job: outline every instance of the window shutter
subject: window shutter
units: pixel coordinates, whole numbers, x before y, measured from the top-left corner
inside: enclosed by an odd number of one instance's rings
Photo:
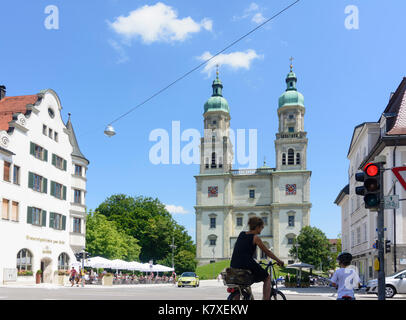
[[[66,194],[67,190],[66,186],[63,186],[63,200],[66,200]]]
[[[52,212],[50,212],[50,219],[49,226],[50,228],[54,228],[54,224],[55,214]]]
[[[48,152],[45,148],[43,151],[43,158],[44,156],[43,161],[47,162],[48,160]]]
[[[34,180],[34,176],[33,173],[29,172],[29,178],[28,187],[32,189],[33,189]]]
[[[62,216],[62,230],[66,230],[66,216]]]
[[[42,191],[43,193],[47,193],[47,182],[49,181],[45,178],[43,178],[43,184],[42,188],[43,186]]]
[[[52,165],[56,166],[56,155],[54,154],[52,154]]]
[[[35,155],[35,144],[31,142],[30,143],[30,153],[31,155]]]
[[[42,213],[42,226],[44,226],[45,228],[46,224],[46,218],[47,212],[43,210]]]
[[[67,161],[65,160],[63,160],[63,170],[66,171],[67,171]]]
[[[53,181],[51,181],[51,195],[54,196],[55,196],[55,182]]]
[[[32,224],[32,207],[27,207],[27,222],[28,224]]]

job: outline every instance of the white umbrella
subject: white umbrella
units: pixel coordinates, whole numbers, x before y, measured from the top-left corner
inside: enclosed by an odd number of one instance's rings
[[[160,272],[167,272],[174,271],[174,269],[169,267],[157,264],[153,266],[153,271]]]
[[[142,268],[142,264],[136,261],[132,261],[134,262],[129,262],[128,265],[128,270],[140,271]]]
[[[111,262],[111,261],[105,258],[101,257],[93,257],[86,260],[85,261],[85,266],[95,268],[110,268]]]
[[[123,260],[117,259],[111,261],[111,268],[114,269],[118,269],[116,270],[123,269],[129,269],[130,267],[129,262]]]

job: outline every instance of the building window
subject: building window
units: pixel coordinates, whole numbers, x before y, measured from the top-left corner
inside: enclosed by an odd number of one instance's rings
[[[61,253],[58,258],[58,270],[69,270],[69,259],[70,261],[68,254],[64,253]]]
[[[254,199],[255,197],[255,190],[251,189],[250,191],[249,189],[249,198]]]
[[[288,152],[288,165],[294,165],[294,151],[293,149],[289,149]]]
[[[239,228],[240,227],[243,225],[243,218],[241,217],[237,217],[236,220],[236,224]]]
[[[263,221],[265,226],[269,225],[268,224],[268,217],[266,216],[261,216],[261,218]]]
[[[50,127],[48,133],[49,138],[51,138],[52,140],[53,136],[53,131]]]
[[[357,244],[360,244],[361,242],[361,228],[359,227],[358,226],[356,230],[357,236]]]
[[[301,163],[301,157],[300,153],[297,153],[296,156],[296,165],[300,165]]]
[[[13,183],[19,185],[20,185],[20,167],[14,165],[13,174]]]
[[[51,182],[51,195],[61,200],[66,200],[66,186],[64,186],[56,182],[52,181]]]
[[[67,163],[64,159],[54,154],[52,154],[52,164],[59,169],[66,171]]]
[[[49,223],[50,228],[52,228],[58,230],[66,230],[66,217],[62,215],[57,213],[51,212],[50,215],[50,225]]]
[[[209,239],[210,243],[210,246],[216,246],[216,239]]]
[[[23,249],[19,251],[17,255],[17,268],[19,272],[24,271],[32,271],[32,257],[33,257],[30,251],[26,249]]]
[[[79,218],[73,218],[73,232],[76,233],[81,233],[81,219]]]
[[[43,132],[42,130],[43,134],[44,135],[46,136],[47,134],[47,126],[45,125],[43,125]]]
[[[295,225],[295,217],[294,215],[290,215],[288,218],[288,226],[290,227],[294,227]]]
[[[288,240],[288,245],[293,245],[294,243],[294,238],[289,237]]]
[[[75,175],[80,176],[82,176],[82,166],[78,165],[75,165]]]
[[[284,152],[282,155],[282,165],[286,165],[286,155]]]
[[[289,133],[294,133],[294,127],[289,127],[288,130]]]
[[[210,228],[216,228],[216,218],[215,217],[211,217],[210,220]]]
[[[48,154],[47,150],[31,142],[30,145],[30,154],[37,158],[38,159],[43,161],[47,161],[48,159]]]
[[[57,143],[58,141],[58,133],[56,132],[54,132],[54,139]]]
[[[11,163],[4,161],[3,179],[3,180],[9,182],[10,182],[10,173]]]
[[[290,120],[294,119],[294,115],[293,114],[289,114],[289,118]]]
[[[209,158],[206,158],[205,164],[205,168],[208,169],[209,167]]]
[[[213,151],[212,156],[211,168],[216,168],[216,155]]]
[[[28,186],[35,191],[37,191],[43,193],[47,193],[47,179],[33,173],[29,172],[29,182]]]
[[[221,157],[219,157],[219,168],[223,168],[223,158]]]
[[[12,203],[11,220],[17,222],[19,221],[19,203],[13,201]]]
[[[45,212],[38,208],[31,208],[31,224],[39,226],[42,226],[45,221],[44,222],[43,215],[43,214]]]
[[[82,203],[81,198],[81,191],[76,189],[74,189],[74,203],[79,204],[81,204]]]
[[[9,220],[9,200],[5,199],[3,199],[2,204],[2,219],[7,220]]]

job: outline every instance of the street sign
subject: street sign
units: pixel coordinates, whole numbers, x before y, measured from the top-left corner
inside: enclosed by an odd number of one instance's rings
[[[406,174],[406,166],[402,166],[404,167],[395,167],[391,169],[394,174],[397,178],[405,190],[406,190],[406,180],[405,182]],[[403,172],[403,174],[400,173]]]
[[[397,195],[391,195],[389,196],[385,196],[384,199],[384,209],[398,209],[399,207],[399,196]]]

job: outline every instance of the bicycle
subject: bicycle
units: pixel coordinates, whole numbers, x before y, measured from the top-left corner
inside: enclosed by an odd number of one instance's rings
[[[254,296],[253,296],[251,288],[252,282],[249,284],[236,284],[228,283],[224,280],[225,285],[228,285],[227,292],[231,294],[228,296],[227,300],[233,300],[238,295],[244,300],[254,300]],[[270,300],[286,300],[285,296],[278,288],[276,279],[277,279],[275,272],[275,268],[273,266],[277,263],[272,263],[272,259],[268,264],[261,262],[258,263],[265,266],[267,274],[270,267],[273,271],[270,273],[271,277],[271,287]],[[249,270],[245,270],[247,271],[247,276],[251,274]],[[225,279],[225,277],[222,278]]]

